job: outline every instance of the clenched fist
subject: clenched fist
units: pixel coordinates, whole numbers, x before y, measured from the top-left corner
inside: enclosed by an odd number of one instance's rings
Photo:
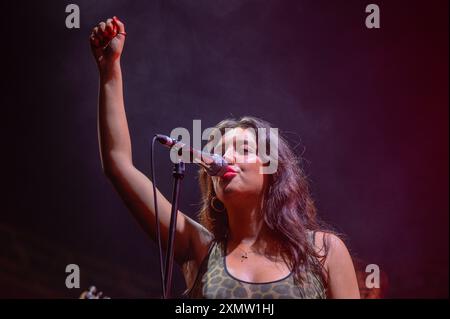
[[[103,22],[101,22],[95,27],[93,29],[90,36],[90,40],[91,48],[99,69],[102,69],[111,65],[120,58],[124,46],[126,33],[124,24],[116,17],[114,17]]]

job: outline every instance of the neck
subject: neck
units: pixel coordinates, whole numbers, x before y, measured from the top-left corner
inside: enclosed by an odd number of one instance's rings
[[[228,215],[229,232],[227,241],[233,245],[243,244],[247,246],[251,246],[264,237],[263,217],[261,208],[262,204],[262,198],[258,198],[252,203],[251,201],[241,201],[233,205],[235,203],[227,203],[226,207]],[[245,202],[246,205],[241,204]]]

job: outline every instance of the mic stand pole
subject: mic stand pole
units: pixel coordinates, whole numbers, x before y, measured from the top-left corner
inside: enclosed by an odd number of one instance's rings
[[[185,163],[180,160],[179,163],[174,164],[174,166],[172,174],[174,178],[173,190],[172,197],[172,201],[171,214],[168,238],[168,243],[165,264],[164,280],[166,293],[164,299],[170,298],[171,292],[172,281],[173,263],[174,253],[173,249],[176,230],[176,226],[178,207],[178,203],[179,195],[180,191],[181,181],[184,177],[185,167]]]

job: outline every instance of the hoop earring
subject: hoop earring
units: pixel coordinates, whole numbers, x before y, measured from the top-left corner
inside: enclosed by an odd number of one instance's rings
[[[211,198],[211,202],[210,205],[214,211],[221,213],[225,211],[225,208],[222,202],[219,201],[216,196],[214,196]],[[219,204],[217,203],[218,201],[219,203]]]

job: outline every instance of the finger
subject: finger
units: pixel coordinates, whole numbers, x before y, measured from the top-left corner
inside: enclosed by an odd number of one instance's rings
[[[114,37],[116,34],[116,29],[113,23],[113,21],[112,19],[108,19],[106,23],[106,31],[110,37]]]
[[[90,41],[91,45],[97,48],[101,45],[100,44],[99,39],[94,35],[96,34],[91,33],[90,37]]]
[[[99,40],[101,46],[106,46],[106,45],[112,38],[106,31],[106,24],[105,22],[101,22],[98,26],[98,30],[96,35]]]
[[[99,29],[103,32],[105,32],[106,24],[105,22],[100,22],[98,25]]]
[[[117,25],[118,29],[118,33],[125,33],[125,27],[123,23],[115,16],[113,18],[114,23]]]
[[[108,38],[108,35],[105,30],[106,30],[106,23],[104,22],[100,22],[98,26],[99,28],[98,35],[100,35],[101,39]]]
[[[100,26],[98,26],[95,28],[95,32],[94,34],[97,39],[101,42],[103,41],[104,37],[103,31],[101,30]]]
[[[97,36],[99,28],[98,27],[94,27],[92,31],[90,36],[91,44],[97,47],[100,45],[100,40],[98,36]]]

